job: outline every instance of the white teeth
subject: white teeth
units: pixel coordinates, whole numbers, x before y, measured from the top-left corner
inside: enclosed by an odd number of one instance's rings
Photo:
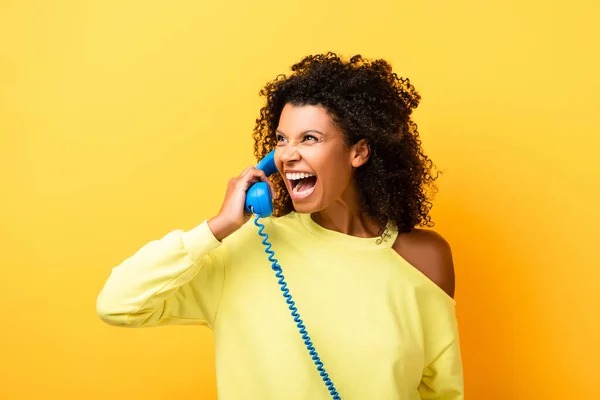
[[[297,195],[302,196],[304,196],[308,194],[313,191],[314,187],[312,188],[311,188],[301,192],[294,191]]]
[[[316,175],[310,173],[306,173],[302,172],[303,173],[286,173],[286,178],[289,180],[295,180],[302,179],[314,176]]]
[[[306,190],[299,192],[298,189],[298,185],[295,185],[297,186],[293,189],[293,193],[297,196],[302,197],[307,195],[313,192],[315,188],[314,186]]]

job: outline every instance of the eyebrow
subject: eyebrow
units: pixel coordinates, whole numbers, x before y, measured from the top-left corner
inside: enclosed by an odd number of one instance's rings
[[[324,133],[318,130],[314,129],[311,129],[304,131],[299,134],[304,134],[312,132],[317,133],[323,135],[324,135]],[[280,130],[278,129],[277,128],[276,133],[279,133],[285,136],[287,135]]]

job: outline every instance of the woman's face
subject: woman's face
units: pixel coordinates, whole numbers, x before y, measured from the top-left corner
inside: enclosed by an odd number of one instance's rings
[[[344,134],[333,123],[331,118],[323,107],[310,105],[296,106],[287,103],[282,111],[276,133],[277,137],[277,145],[275,153],[275,163],[283,178],[296,210],[301,213],[312,213],[321,211],[337,200],[351,198],[355,193],[353,174],[353,169],[365,163],[364,151],[357,151],[359,144],[347,147],[344,142]]]

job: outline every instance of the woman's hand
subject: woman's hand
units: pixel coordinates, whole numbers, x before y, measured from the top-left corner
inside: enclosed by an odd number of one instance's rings
[[[239,176],[230,179],[222,206],[217,215],[209,220],[208,224],[215,237],[220,241],[234,232],[246,223],[250,219],[251,215],[244,211],[247,189],[254,183],[261,181],[268,183],[273,198],[277,198],[273,183],[267,177],[264,171],[256,169],[253,165],[243,171]]]

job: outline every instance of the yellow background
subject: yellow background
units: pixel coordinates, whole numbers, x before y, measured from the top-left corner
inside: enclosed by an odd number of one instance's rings
[[[370,1],[366,2],[328,1],[0,1],[0,166],[1,170],[0,399],[216,399],[212,334],[202,327],[176,327],[140,330],[111,328],[95,316],[95,299],[111,269],[147,242],[175,229],[190,229],[218,211],[228,178],[253,163],[251,131],[262,103],[257,94],[264,84],[306,54],[328,51],[389,59],[398,74],[410,78],[424,98],[415,115],[426,151],[442,171],[433,213],[436,228],[452,245],[456,267],[458,312],[464,358],[467,399],[595,399],[600,351],[598,234],[600,196],[599,183],[599,7],[595,1]]]

